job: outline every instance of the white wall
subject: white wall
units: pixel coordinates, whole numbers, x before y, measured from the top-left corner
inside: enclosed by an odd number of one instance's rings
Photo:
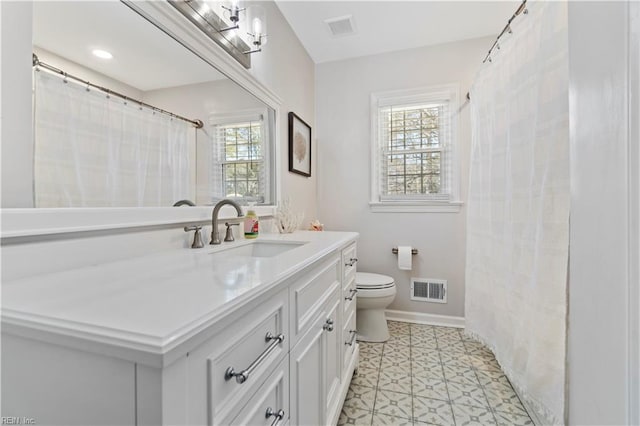
[[[316,191],[318,173],[317,164],[317,147],[315,123],[315,99],[314,80],[315,65],[275,3],[271,1],[260,1],[259,4],[266,10],[268,42],[261,53],[253,54],[251,73],[259,80],[281,97],[283,101],[280,119],[280,165],[282,188],[282,196],[291,198],[293,209],[305,212],[304,228],[318,215]],[[310,178],[288,172],[288,114],[290,110],[294,112],[312,127],[312,174]]]
[[[470,40],[353,59],[319,64],[316,69],[318,170],[319,175],[318,208],[319,219],[330,230],[351,230],[361,233],[358,249],[358,270],[387,274],[394,277],[398,288],[398,294],[390,309],[463,317],[464,313],[464,277],[466,217],[464,205],[459,213],[371,213],[369,208],[370,194],[370,96],[372,92],[454,83],[459,84],[462,101],[469,89],[475,73],[493,40],[488,38]],[[410,279],[412,277],[448,279],[449,291],[447,304],[415,302],[410,300]],[[470,141],[469,105],[465,102],[460,110],[458,135],[462,200],[466,200]],[[413,259],[413,271],[400,271],[397,267],[397,258],[390,250],[399,245],[411,245],[420,251]]]
[[[568,353],[569,425],[602,424],[638,424],[638,369],[637,360],[638,332],[637,323],[631,328],[632,317],[637,322],[638,297],[638,188],[637,171],[640,166],[638,156],[638,63],[638,51],[631,51],[636,75],[629,75],[629,2],[569,2],[569,27],[571,211],[569,283]],[[633,45],[637,49],[637,25],[636,21],[636,40]],[[630,385],[635,381],[635,391]]]
[[[1,157],[2,207],[33,207],[33,202],[33,157],[31,105],[31,76],[32,62],[31,49],[32,25],[31,18],[33,5],[29,2],[1,1],[0,6],[2,10],[0,31],[2,31],[1,42],[1,88],[2,104]]]

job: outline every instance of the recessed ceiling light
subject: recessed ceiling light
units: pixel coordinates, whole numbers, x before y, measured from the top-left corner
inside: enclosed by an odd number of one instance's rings
[[[98,49],[94,49],[92,52],[93,55],[102,59],[110,59],[114,56],[109,52],[104,50]]]

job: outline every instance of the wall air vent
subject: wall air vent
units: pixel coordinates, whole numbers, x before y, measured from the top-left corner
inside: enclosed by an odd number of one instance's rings
[[[425,278],[411,278],[411,300],[440,303],[447,303],[447,281],[445,280]]]
[[[352,15],[346,15],[344,16],[327,19],[324,22],[327,24],[332,35],[336,37],[341,36],[345,36],[355,34],[355,26],[353,20]]]

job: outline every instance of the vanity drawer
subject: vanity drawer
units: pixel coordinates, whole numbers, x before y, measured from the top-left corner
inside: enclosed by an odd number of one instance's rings
[[[345,318],[348,317],[348,311],[355,310],[356,304],[357,295],[357,291],[355,279],[355,275],[349,282],[347,286],[345,286],[342,293],[343,295],[343,307],[345,314]]]
[[[234,315],[234,321],[222,331],[188,355],[189,404],[193,407],[189,412],[202,414],[202,420],[194,423],[221,424],[234,418],[242,407],[286,355],[289,347],[288,291],[284,290],[260,304]],[[202,400],[196,395],[207,395]],[[281,342],[279,336],[285,338]],[[194,420],[201,420],[199,416]]]
[[[357,343],[356,340],[356,313],[354,308],[349,314],[345,314],[346,321],[344,323],[344,327],[342,331],[343,357],[342,358],[343,364],[342,371],[344,372],[348,371],[348,367],[351,362],[354,355]]]
[[[290,343],[291,347],[295,346],[297,339],[309,329],[320,309],[332,292],[340,288],[340,259],[338,255],[334,255],[328,260],[321,263],[321,264],[299,278],[290,286],[291,320],[291,328],[293,336]]]
[[[287,423],[290,415],[289,404],[289,358],[285,357],[245,406],[241,409],[239,414],[230,422],[224,422],[220,424],[241,425],[271,425],[275,422],[277,417],[280,418],[278,425],[283,425]],[[268,411],[271,415],[267,416]]]
[[[356,243],[354,243],[342,251],[343,278],[343,284],[350,282],[350,280],[355,278],[357,259]]]

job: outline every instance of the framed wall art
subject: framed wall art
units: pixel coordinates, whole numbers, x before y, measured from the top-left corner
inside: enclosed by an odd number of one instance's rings
[[[311,127],[293,112],[289,112],[288,116],[289,138],[289,172],[296,173],[307,177],[311,177]]]

